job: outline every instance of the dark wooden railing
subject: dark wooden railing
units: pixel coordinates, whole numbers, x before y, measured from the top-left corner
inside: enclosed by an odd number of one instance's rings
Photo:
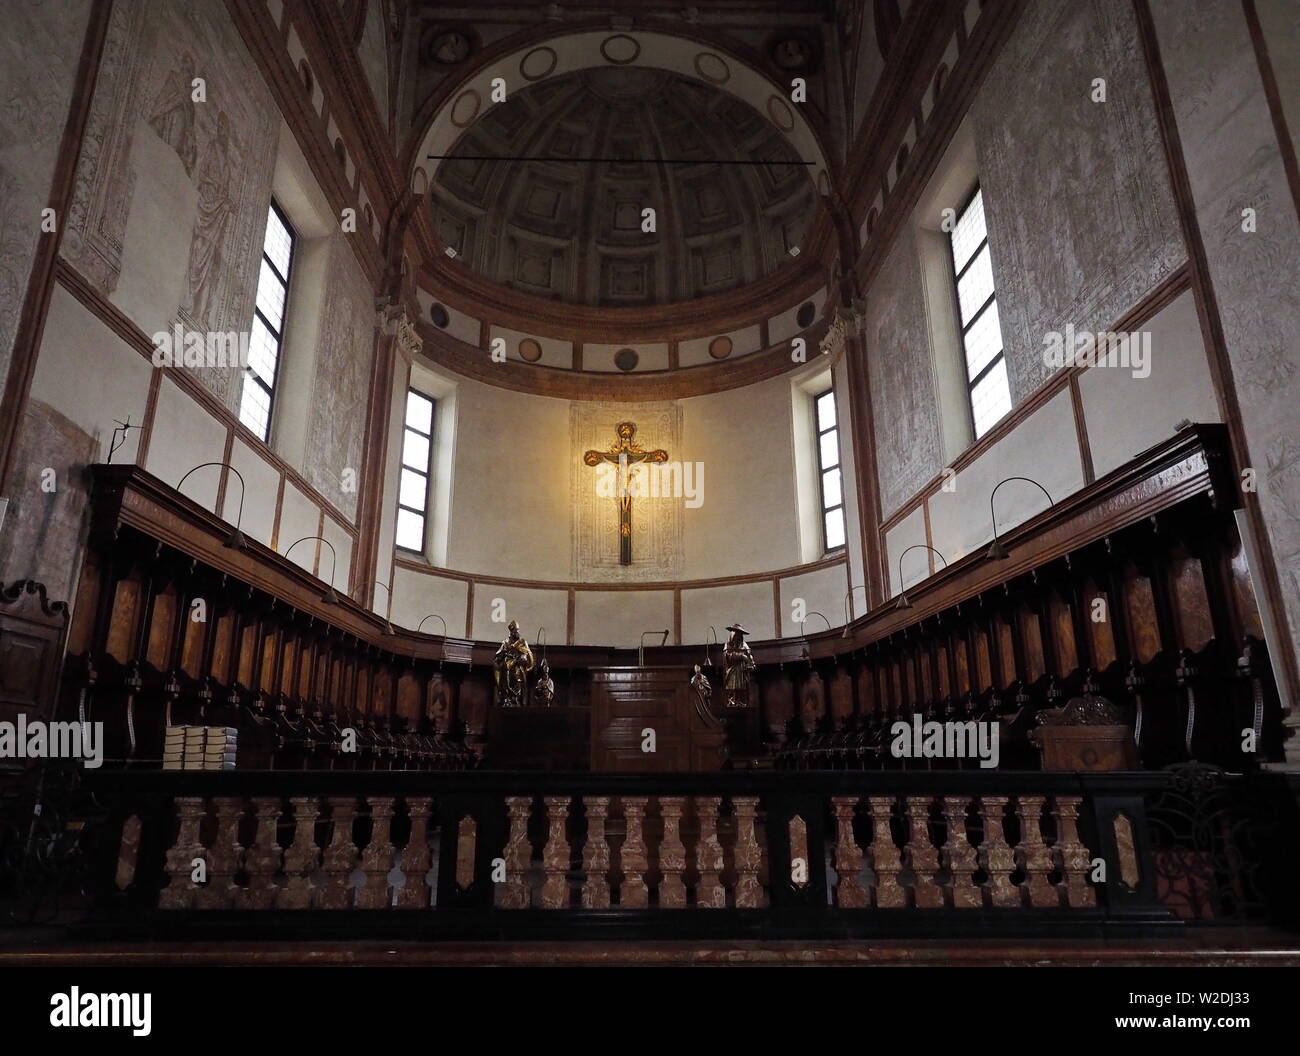
[[[1190,766],[1159,773],[731,773],[610,775],[549,773],[284,772],[218,773],[98,772],[47,800],[38,823],[81,834],[75,865],[63,879],[66,889],[84,892],[72,922],[88,934],[214,937],[369,935],[500,937],[870,935],[892,933],[1097,933],[1096,928],[1167,927],[1185,923],[1285,923],[1296,878],[1295,806],[1300,780],[1278,774],[1229,775],[1210,767]]]

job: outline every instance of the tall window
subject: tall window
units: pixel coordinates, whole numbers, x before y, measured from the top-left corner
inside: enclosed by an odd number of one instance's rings
[[[970,200],[961,212],[950,236],[963,347],[974,430],[977,439],[983,435],[1011,409],[1011,403],[981,190],[977,185]]]
[[[405,412],[396,532],[396,545],[402,549],[423,553],[425,543],[428,494],[431,463],[434,404],[430,398],[412,389],[408,393]]]
[[[239,412],[240,421],[265,442],[268,438],[279,362],[283,344],[284,319],[296,236],[284,215],[273,199],[268,215],[249,346],[249,365],[245,370]]]
[[[821,501],[825,548],[828,552],[844,546],[845,536],[842,477],[840,463],[838,431],[833,390],[828,389],[814,397]]]

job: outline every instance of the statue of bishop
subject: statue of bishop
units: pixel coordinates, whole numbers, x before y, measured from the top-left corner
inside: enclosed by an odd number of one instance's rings
[[[750,706],[749,691],[751,677],[756,665],[749,646],[743,640],[748,631],[737,623],[726,628],[730,633],[724,648],[726,707],[731,708],[741,708]]]
[[[518,707],[526,704],[527,686],[527,676],[534,666],[533,654],[528,644],[519,632],[517,621],[511,620],[508,625],[508,633],[494,657],[493,664],[496,689],[496,703],[503,707]]]

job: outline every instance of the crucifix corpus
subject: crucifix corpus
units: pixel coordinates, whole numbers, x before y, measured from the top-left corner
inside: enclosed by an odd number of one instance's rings
[[[633,464],[646,463],[662,464],[668,461],[668,452],[662,449],[645,450],[634,440],[637,429],[635,422],[625,421],[615,425],[616,441],[607,451],[589,450],[585,452],[583,460],[588,467],[596,467],[606,462],[618,466],[618,481],[617,500],[619,504],[619,561],[622,566],[632,564],[631,551],[632,536],[631,525],[631,481],[637,467]]]

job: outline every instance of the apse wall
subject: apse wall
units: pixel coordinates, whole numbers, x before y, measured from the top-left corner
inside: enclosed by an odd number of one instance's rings
[[[450,475],[450,488],[434,495],[429,553],[393,552],[393,621],[411,627],[434,611],[446,621],[452,634],[492,639],[512,617],[530,634],[543,625],[549,641],[596,645],[636,645],[643,630],[670,630],[669,641],[700,642],[738,619],[758,638],[799,635],[804,611],[821,612],[835,627],[842,623],[851,562],[861,569],[857,548],[826,553],[822,542],[810,408],[813,392],[831,383],[828,360],[793,374],[709,395],[650,403],[576,401],[515,392],[452,374],[417,360],[409,384],[435,397],[442,422],[434,442],[446,460],[434,468]],[[670,461],[691,464],[692,495],[633,498],[633,566],[617,565],[616,498],[596,494],[595,470],[582,463],[583,452],[609,448],[620,421],[634,421],[644,447],[667,449]],[[380,546],[392,549],[391,519],[385,523]],[[397,459],[391,452],[389,495],[395,492]],[[847,426],[841,432],[841,452],[851,447]],[[445,521],[445,550],[438,540]]]

